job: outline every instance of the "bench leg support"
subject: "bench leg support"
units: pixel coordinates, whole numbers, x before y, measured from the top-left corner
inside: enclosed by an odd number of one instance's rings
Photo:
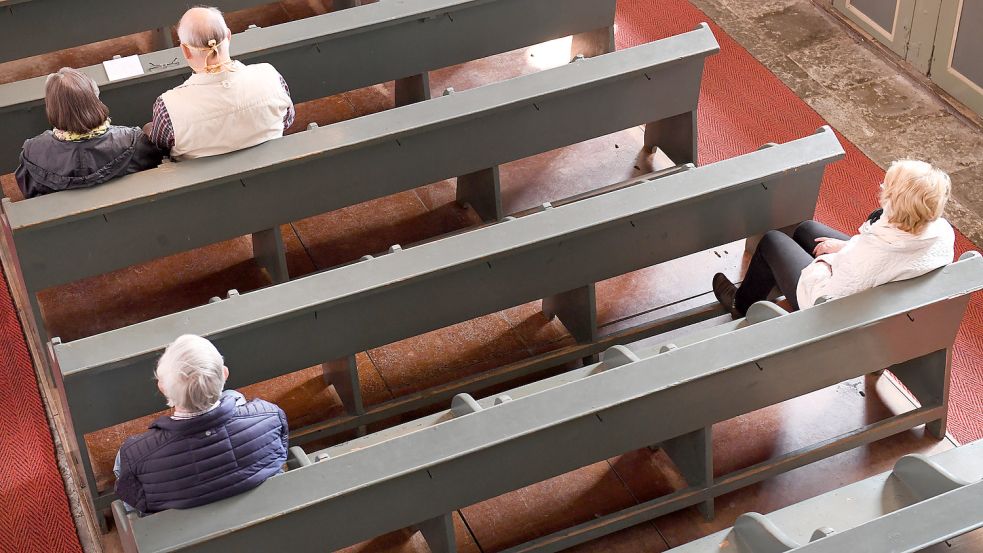
[[[911,392],[923,407],[947,406],[949,393],[951,364],[951,349],[938,351],[888,368]],[[941,419],[927,423],[926,430],[939,440],[945,437],[947,422],[947,409]]]
[[[677,165],[689,163],[697,164],[697,121],[696,110],[646,124],[644,139],[645,147],[651,151],[658,147]]]
[[[451,512],[423,522],[417,526],[423,535],[432,553],[456,553],[456,542],[454,530],[453,518]]]
[[[579,343],[587,343],[595,341],[598,335],[595,284],[590,285],[572,290],[548,297],[543,300],[543,313],[550,320],[557,316],[567,329]]]
[[[267,271],[273,283],[277,284],[287,282],[289,278],[286,260],[285,248],[279,227],[252,234],[252,241],[254,256],[258,264]]]
[[[691,487],[706,488],[712,485],[713,476],[712,453],[712,427],[704,428],[663,442],[661,446],[682,474]],[[712,520],[714,516],[714,501],[712,497],[699,506],[699,510],[707,520]]]
[[[156,50],[163,50],[172,48],[175,46],[173,40],[170,27],[161,27],[153,30],[152,41],[152,47]]]
[[[396,107],[403,106],[427,100],[431,98],[429,75],[427,72],[421,74],[396,80],[395,83],[395,103]]]
[[[615,50],[615,39],[613,26],[609,26],[581,33],[572,36],[571,49],[571,60],[580,54],[586,57],[592,57],[616,51]]]
[[[326,384],[334,387],[347,411],[351,415],[365,414],[356,364],[356,356],[349,356],[344,358],[322,363],[323,377]]]
[[[498,166],[457,177],[457,202],[470,205],[484,221],[494,221],[502,219],[504,216],[501,198],[500,173]]]

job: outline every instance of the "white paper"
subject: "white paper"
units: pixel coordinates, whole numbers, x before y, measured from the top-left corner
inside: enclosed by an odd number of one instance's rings
[[[109,81],[114,81],[144,74],[142,65],[137,55],[130,56],[103,62],[104,67]]]

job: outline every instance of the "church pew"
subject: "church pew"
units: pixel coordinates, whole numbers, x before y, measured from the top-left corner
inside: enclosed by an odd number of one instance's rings
[[[158,0],[136,4],[130,0],[0,0],[0,63],[145,31],[164,28],[160,34],[169,34],[169,27],[175,24],[189,6],[188,2],[169,0]],[[270,3],[270,0],[211,0],[208,4],[225,11],[235,11]],[[162,36],[160,42],[166,42]]]
[[[255,256],[274,282],[288,281],[280,225],[453,177],[458,177],[458,200],[471,204],[487,221],[503,217],[497,165],[647,123],[646,143],[658,146],[679,163],[696,160],[696,114],[704,59],[719,48],[705,23],[692,32],[529,75],[280,138],[249,149],[215,157],[168,164],[88,189],[66,191],[19,202],[3,201],[3,226],[15,247],[19,271],[33,302],[39,290],[252,233]]]
[[[689,506],[698,506],[712,519],[714,498],[774,476],[924,424],[944,421],[952,345],[972,292],[983,289],[983,257],[974,251],[952,264],[919,278],[892,283],[791,314],[768,302],[757,303],[744,320],[729,323],[691,343],[668,344],[637,350],[618,346],[606,352],[602,362],[478,401],[464,393],[454,398],[449,410],[308,455],[293,469],[244,494],[195,509],[167,511],[142,518],[124,515],[119,505],[113,506],[124,547],[130,553],[233,551],[250,547],[279,548],[296,553],[335,550],[406,527],[419,527],[433,552],[454,552],[453,511],[627,452],[659,444],[686,479],[682,489],[508,549],[508,553],[561,550]],[[732,472],[714,475],[712,425],[887,367],[920,399],[920,407]],[[833,537],[828,547],[802,547],[802,551],[859,551],[856,542]],[[978,484],[954,490],[964,505],[979,506],[981,488]],[[880,537],[890,539],[908,528]]]
[[[893,470],[800,502],[766,515],[749,513],[739,516],[733,527],[673,549],[671,553],[837,553],[845,551],[919,551],[983,527],[983,440],[930,456],[910,454],[898,460]]]
[[[386,1],[240,33],[233,37],[231,56],[246,63],[271,62],[287,81],[296,104],[397,79],[397,105],[430,97],[428,71],[574,34],[571,54],[595,55],[614,50],[613,27],[615,0],[407,0],[399,2]],[[102,64],[80,68],[100,86],[101,96],[117,124],[141,125],[150,119],[152,104],[159,94],[182,83],[190,72],[178,47],[139,56],[145,75],[109,82]],[[44,111],[44,77],[0,85],[0,174],[14,171],[23,141],[50,128]],[[182,3],[153,1],[153,8],[185,9]],[[78,5],[94,3],[69,0]]]
[[[232,369],[229,386],[239,387],[324,363],[326,378],[342,398],[349,416],[310,432],[294,428],[294,443],[302,432],[304,441],[354,428],[448,399],[460,391],[471,391],[540,371],[604,350],[612,338],[598,336],[593,283],[811,218],[826,165],[844,154],[832,130],[825,126],[815,135],[566,205],[408,248],[394,247],[391,253],[189,310],[72,342],[52,341],[53,367],[78,446],[84,473],[93,478],[82,435],[161,410],[161,398],[147,380],[163,348],[181,333],[195,333],[214,341]],[[363,406],[354,361],[356,353],[541,298],[548,314],[557,316],[585,348],[562,352],[564,359],[553,356],[408,397],[402,397],[367,411]],[[638,333],[627,332],[615,338],[620,343],[641,339]]]

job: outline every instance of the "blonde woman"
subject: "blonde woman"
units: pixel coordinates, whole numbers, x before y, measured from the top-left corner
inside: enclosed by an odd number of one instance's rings
[[[893,163],[886,173],[880,197],[881,207],[858,229],[860,234],[850,237],[814,221],[808,221],[798,226],[791,237],[777,231],[769,231],[763,238],[752,258],[743,282],[738,288],[720,273],[713,277],[713,290],[716,297],[736,319],[743,316],[753,303],[765,299],[775,285],[795,309],[812,307],[821,296],[830,299],[846,296],[889,282],[914,278],[952,262],[954,254],[954,231],[947,221],[941,217],[950,193],[951,184],[948,174],[922,161],[901,160]]]

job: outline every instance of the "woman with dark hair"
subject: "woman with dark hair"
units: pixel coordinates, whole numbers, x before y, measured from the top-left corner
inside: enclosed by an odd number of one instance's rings
[[[111,125],[108,109],[99,99],[99,90],[94,81],[79,71],[69,68],[63,68],[48,77],[45,86],[46,115],[53,129],[24,142],[15,178],[26,199],[62,190],[90,187],[117,177],[155,167],[161,162],[162,152],[150,142],[141,129]]]

